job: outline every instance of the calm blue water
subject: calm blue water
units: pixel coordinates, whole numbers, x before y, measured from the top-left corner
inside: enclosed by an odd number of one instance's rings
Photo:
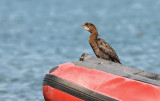
[[[92,50],[88,42],[89,33],[84,29],[79,26],[88,21],[94,23],[99,31],[101,37],[105,39],[116,51],[120,59],[123,64],[131,66],[160,74],[160,18],[160,1],[158,0],[120,0],[94,0],[90,1],[82,0],[68,0],[64,1],[58,0],[1,0],[0,3],[0,97],[1,101],[43,101],[42,88],[42,82],[46,72],[52,67],[58,64],[75,61],[77,61],[80,55],[84,52],[94,55]]]

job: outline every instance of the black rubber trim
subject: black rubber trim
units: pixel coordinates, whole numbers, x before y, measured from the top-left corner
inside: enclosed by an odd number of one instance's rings
[[[60,67],[58,66],[56,66],[52,68],[49,70],[49,73],[51,73],[57,69],[58,68]]]
[[[88,101],[118,101],[117,99],[113,99],[113,98],[106,96],[96,92],[83,87],[73,83],[61,78],[54,75],[46,74],[45,79],[44,77],[43,85],[47,85],[62,91],[74,96],[83,100]]]

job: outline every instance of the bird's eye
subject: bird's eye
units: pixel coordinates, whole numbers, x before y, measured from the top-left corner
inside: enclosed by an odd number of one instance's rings
[[[87,25],[88,25],[88,23],[84,24]]]

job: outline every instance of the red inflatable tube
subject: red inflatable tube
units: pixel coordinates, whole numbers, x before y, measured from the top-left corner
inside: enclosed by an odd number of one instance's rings
[[[87,65],[85,67],[86,62],[78,62],[85,66],[80,66],[75,63],[67,63],[59,65],[51,69],[46,75],[44,79],[43,86],[43,93],[45,101],[85,101],[83,100],[92,101],[160,101],[160,88],[159,84],[160,80],[152,80],[149,78],[141,77],[142,73],[138,78],[138,75],[134,73],[134,75],[126,76],[125,73],[119,73],[123,71],[119,64],[115,64],[116,66],[112,69],[110,69],[110,67],[111,63],[105,64],[100,67],[96,67],[99,66],[94,62],[97,65],[91,65],[94,63],[89,62],[88,61],[88,65],[94,68],[88,68]],[[117,65],[119,70],[120,71],[115,70]],[[133,71],[130,67],[129,70]],[[137,68],[135,71],[138,71]],[[157,77],[160,75],[156,75]],[[116,74],[117,71],[117,76]]]

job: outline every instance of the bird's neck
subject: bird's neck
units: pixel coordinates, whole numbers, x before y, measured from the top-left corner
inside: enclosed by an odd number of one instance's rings
[[[97,30],[96,30],[92,32],[89,38],[89,42],[92,48],[97,47],[97,41],[96,43],[98,35],[98,34]],[[94,49],[93,48],[93,50],[94,50]]]
[[[98,36],[98,31],[97,30],[93,30],[95,31],[91,32],[91,34],[89,38],[90,42],[92,40],[96,40]]]
[[[97,43],[98,32],[97,31],[93,31],[90,36],[89,38],[89,42],[94,52],[97,53],[99,52],[99,49]]]

